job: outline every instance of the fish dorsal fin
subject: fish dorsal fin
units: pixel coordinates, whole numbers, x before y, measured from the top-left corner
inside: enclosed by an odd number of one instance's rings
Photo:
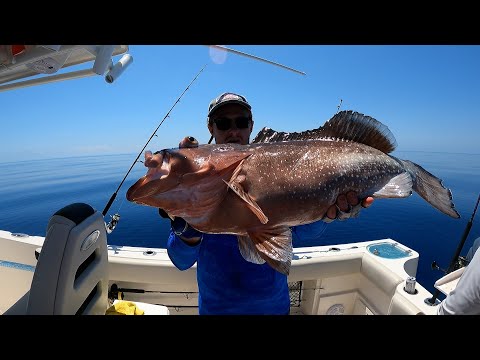
[[[291,229],[287,227],[279,227],[275,228],[263,228],[257,231],[247,231],[248,235],[255,245],[256,250],[257,250],[262,258],[273,268],[281,273],[288,275],[290,270],[293,253]],[[247,259],[245,260],[252,261]]]
[[[371,117],[360,113],[349,110],[350,111],[342,111],[336,114],[320,128],[326,136],[336,138],[353,141],[367,145],[377,149],[385,153],[391,153],[396,147],[396,142],[395,138],[386,125]]]
[[[269,128],[264,128],[257,134],[252,143],[259,143],[285,141],[304,140],[313,140],[327,138],[333,138],[358,142],[375,148],[385,153],[389,153],[396,148],[396,142],[395,138],[386,125],[371,117],[351,110],[346,111],[342,111],[336,114],[322,126],[317,129],[291,133],[275,131]]]

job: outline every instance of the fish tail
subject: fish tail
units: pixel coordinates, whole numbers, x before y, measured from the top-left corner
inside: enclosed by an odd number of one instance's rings
[[[443,213],[455,218],[459,218],[460,216],[458,212],[454,208],[454,204],[452,201],[452,194],[449,188],[444,187],[441,180],[423,168],[419,165],[407,160],[396,159],[403,165],[405,169],[410,175],[412,179],[412,187],[415,192],[434,207]]]

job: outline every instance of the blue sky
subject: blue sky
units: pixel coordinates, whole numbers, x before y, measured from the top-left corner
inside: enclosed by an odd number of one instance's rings
[[[221,61],[224,54],[216,52],[214,61],[209,47],[200,45],[130,45],[129,53],[133,56],[133,62],[116,82],[108,84],[99,76],[19,89],[0,93],[2,128],[1,162],[31,159],[102,154],[138,153],[176,100],[203,66],[207,66],[176,106],[147,147],[153,151],[177,146],[180,139],[187,135],[195,136],[202,144],[210,139],[206,124],[207,107],[212,98],[227,90],[245,95],[252,106],[255,126],[252,138],[264,125],[282,131],[301,131],[318,127],[333,115],[342,98],[342,110],[351,109],[371,116],[387,125],[396,138],[399,151],[425,151],[467,153],[480,153],[480,46],[432,45],[274,45],[225,45],[231,48],[271,60],[305,72],[304,76],[255,60],[230,53]],[[84,64],[73,69],[86,68]]]

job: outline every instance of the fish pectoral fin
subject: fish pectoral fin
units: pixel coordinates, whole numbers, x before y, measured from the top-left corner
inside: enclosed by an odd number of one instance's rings
[[[257,251],[253,241],[247,236],[243,236],[237,235],[238,240],[238,244],[240,252],[243,258],[248,261],[257,264],[261,264],[265,263],[265,261],[260,255],[258,251]]]
[[[242,159],[234,171],[229,181],[229,183],[232,183],[237,177],[242,169],[242,166],[245,160],[246,159]]]
[[[408,172],[404,172],[390,179],[388,183],[381,189],[375,192],[372,196],[378,198],[402,198],[410,196],[412,193],[412,188],[413,184],[411,176]]]
[[[257,231],[249,231],[247,232],[250,238],[253,242],[257,251],[259,252],[260,257],[264,259],[270,266],[281,273],[288,275],[290,269],[293,253],[291,229],[287,227],[279,227],[275,228],[268,228]]]
[[[241,199],[245,201],[250,210],[256,215],[262,224],[266,224],[268,222],[268,218],[256,202],[243,188],[240,182],[234,180],[229,182],[224,180],[228,187],[234,191]]]

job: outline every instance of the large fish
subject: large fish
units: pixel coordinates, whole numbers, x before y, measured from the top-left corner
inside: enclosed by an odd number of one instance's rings
[[[266,262],[278,271],[288,275],[292,257],[292,240],[289,227],[314,222],[323,218],[330,205],[335,203],[337,196],[350,190],[356,191],[360,199],[371,195],[375,198],[402,198],[410,196],[413,190],[434,207],[453,218],[460,218],[453,206],[451,191],[442,185],[442,181],[415,163],[388,155],[396,146],[395,139],[387,127],[371,117],[353,111],[341,111],[318,129],[298,133],[281,133],[264,127],[250,145],[227,144],[168,149],[146,156],[147,174],[130,187],[126,196],[128,200],[136,203],[164,209],[172,218],[178,216],[184,218],[193,228],[206,233],[228,233],[237,235],[241,254],[248,261],[260,264]]]

